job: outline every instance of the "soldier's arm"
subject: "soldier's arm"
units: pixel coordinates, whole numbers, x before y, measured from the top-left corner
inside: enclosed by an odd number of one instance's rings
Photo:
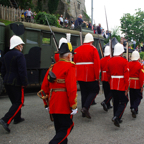
[[[26,62],[25,58],[23,54],[22,54],[18,56],[17,60],[18,74],[19,74],[22,86],[27,86],[28,83],[27,74]]]
[[[108,82],[110,83],[111,76],[109,68],[109,61],[107,64],[106,74],[107,73]]]
[[[125,90],[128,90],[129,84],[129,66],[128,61],[126,61],[124,69],[124,76],[125,86]]]
[[[144,77],[144,70],[142,65],[141,67],[139,77],[140,85],[141,89],[143,87]]]
[[[48,77],[49,69],[46,73],[41,86],[41,91],[42,89],[45,93],[45,94],[49,96],[49,90],[50,92],[49,85]],[[48,107],[46,100],[43,99],[44,105],[44,107]],[[42,95],[43,95],[43,94],[42,93]],[[48,99],[47,98],[47,100],[48,100]]]
[[[97,50],[98,49],[94,49],[94,68],[96,80],[99,80],[100,70],[100,59],[99,54]]]
[[[76,77],[75,70],[75,66],[74,65],[69,68],[71,69],[69,69],[65,80],[67,93],[70,105],[70,108],[75,109],[77,108],[77,86]]]
[[[2,61],[1,73],[3,80],[4,78],[4,77],[6,73],[5,63],[4,62],[4,57]]]

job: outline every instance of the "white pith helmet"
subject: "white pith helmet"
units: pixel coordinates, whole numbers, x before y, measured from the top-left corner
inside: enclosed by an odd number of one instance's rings
[[[104,56],[106,56],[110,55],[110,46],[106,46],[104,50]]]
[[[88,33],[85,35],[84,43],[87,43],[94,42],[94,39],[92,34]]]
[[[59,41],[59,49],[61,47],[62,43],[67,43],[67,39],[62,37]]]
[[[118,56],[122,54],[124,51],[124,46],[122,44],[118,43],[114,46],[114,54],[112,55],[117,56]]]
[[[132,60],[137,60],[141,57],[140,56],[139,52],[135,50],[135,51],[132,52],[131,60],[134,61]]]
[[[12,49],[21,44],[25,44],[21,38],[19,36],[13,35],[10,39],[10,48],[8,49]]]

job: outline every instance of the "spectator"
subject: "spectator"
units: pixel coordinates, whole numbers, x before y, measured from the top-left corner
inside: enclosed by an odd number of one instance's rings
[[[69,22],[67,18],[67,16],[64,21],[65,25],[68,25],[68,21]]]
[[[71,25],[71,29],[74,29],[74,21]]]
[[[101,28],[101,24],[100,23],[98,27],[97,25],[97,33],[100,34],[101,34],[101,30],[102,32]]]
[[[25,17],[23,12],[21,16],[21,21],[23,22]]]
[[[25,19],[26,22],[27,20],[27,11],[28,11],[27,9],[24,13]]]
[[[107,29],[106,31],[106,37],[109,38],[110,37],[110,33]]]
[[[74,22],[73,17],[71,20],[71,24],[75,23]]]
[[[79,15],[75,22],[75,28],[76,28],[81,25],[83,24],[81,23],[85,23],[88,24],[86,22],[82,20],[82,14],[79,14]]]
[[[31,9],[30,7],[27,11],[27,22],[31,22],[31,16],[32,14]]]
[[[143,51],[143,42],[141,42],[140,45],[141,51]]]
[[[94,34],[96,34],[96,25],[94,23],[93,28]]]
[[[60,21],[60,25],[64,26],[63,25],[63,15],[61,15],[59,19]]]
[[[133,41],[134,51],[136,48],[136,40]]]
[[[88,28],[92,29],[92,26],[91,21],[89,21],[88,26]]]

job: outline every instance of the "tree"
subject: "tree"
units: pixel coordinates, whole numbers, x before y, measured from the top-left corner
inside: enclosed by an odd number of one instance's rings
[[[34,6],[32,0],[15,0],[17,3],[19,7],[20,5],[21,9],[26,9],[35,7]]]
[[[34,6],[32,2],[32,0],[15,0],[19,8],[20,5],[21,9],[27,9],[25,8],[29,9],[27,8],[33,8]],[[8,0],[0,0],[0,4],[7,6],[11,6],[10,3],[10,1]]]
[[[144,41],[144,23],[143,25],[144,21],[144,12],[142,11],[140,10],[142,9],[138,9],[134,15],[132,15],[128,13],[126,14],[120,19],[121,23],[121,30],[124,35],[125,33],[125,38],[129,40],[129,41],[132,40],[136,39],[138,42],[139,43],[143,41]]]
[[[48,3],[48,8],[50,13],[53,14],[56,12],[58,6],[59,0],[49,0]]]

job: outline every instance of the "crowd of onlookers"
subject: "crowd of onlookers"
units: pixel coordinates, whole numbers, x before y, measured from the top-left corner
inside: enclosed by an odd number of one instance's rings
[[[35,11],[33,12],[32,13],[31,8],[27,9],[29,10],[24,10],[22,9],[21,21],[30,22],[34,22],[34,17],[36,16],[36,12]]]
[[[67,16],[64,20],[63,15],[60,16],[58,20],[59,24],[63,27],[73,29],[77,29],[77,27],[81,26],[86,28],[90,28],[88,29],[93,30],[94,34],[101,34],[104,38],[108,38],[110,35],[109,31],[105,31],[101,26],[101,25],[100,23],[97,27],[94,23],[94,25],[92,25],[91,21],[87,22],[82,19],[82,14],[79,14],[78,18],[75,20],[72,18],[69,20],[68,21]]]
[[[60,16],[58,20],[59,24],[63,27],[65,28],[76,29],[81,25],[83,27],[88,28],[94,32],[94,34],[101,34],[104,38],[108,38],[110,34],[109,32],[104,30],[101,26],[101,25],[100,23],[97,27],[94,23],[94,25],[91,24],[91,21],[87,22],[82,19],[82,14],[79,14],[78,18],[75,21],[73,18],[69,19],[66,17],[64,20],[63,15]],[[33,12],[32,13],[31,8],[27,9],[29,10],[24,10],[22,9],[21,21],[30,22],[34,22],[34,17],[36,16],[36,12],[35,11]]]

